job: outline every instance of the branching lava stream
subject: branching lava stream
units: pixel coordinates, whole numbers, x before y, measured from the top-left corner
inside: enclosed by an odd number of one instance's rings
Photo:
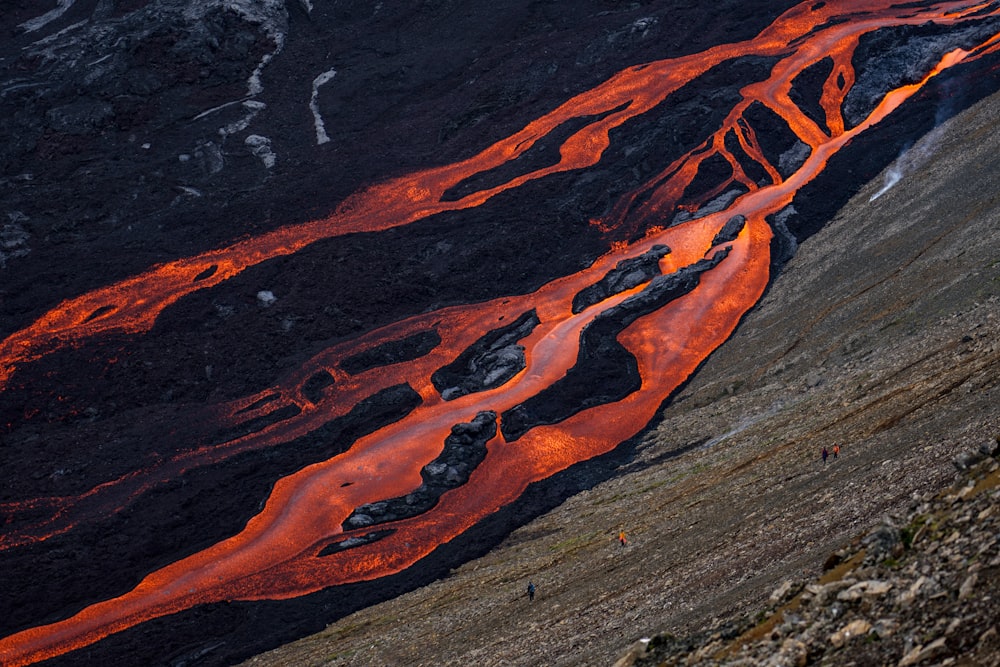
[[[598,163],[612,140],[612,130],[666,102],[682,86],[721,63],[752,55],[777,59],[767,79],[742,87],[741,98],[712,136],[616,204],[600,226],[647,230],[640,242],[618,244],[586,270],[553,281],[533,293],[443,309],[401,321],[325,350],[273,388],[212,408],[221,427],[232,426],[294,406],[291,416],[218,444],[189,450],[152,467],[104,483],[78,497],[39,498],[2,507],[13,519],[0,537],[0,550],[19,548],[121,511],[139,495],[192,469],[308,434],[384,388],[408,384],[422,402],[405,417],[356,441],[348,451],[279,479],[262,510],[238,534],[149,574],[133,591],[89,606],[59,622],[28,629],[0,640],[0,663],[18,666],[70,652],[148,620],[211,602],[291,598],[339,584],[374,579],[403,570],[521,495],[529,484],[615,448],[652,419],[664,401],[732,332],[744,314],[760,299],[769,279],[771,231],[767,218],[787,207],[798,190],[823,171],[829,159],[856,136],[881,121],[941,71],[998,50],[997,35],[968,51],[952,49],[919,81],[890,91],[863,121],[848,129],[842,108],[856,76],[851,61],[862,35],[885,27],[926,24],[957,25],[1000,15],[995,3],[944,2],[900,5],[884,0],[846,0],[795,6],[751,41],[716,46],[701,53],[628,68],[467,160],[390,180],[352,196],[329,218],[281,229],[224,248],[157,266],[145,273],[67,301],[0,343],[0,390],[18,370],[63,347],[78,347],[109,333],[143,335],[165,308],[195,291],[210,288],[263,261],[296,252],[318,240],[361,231],[378,232],[446,211],[477,207],[498,194],[554,173],[585,169]],[[507,416],[562,381],[589,352],[582,340],[610,327],[612,339],[634,358],[639,384],[624,397],[578,406],[556,420],[538,418],[517,434],[507,429]],[[410,494],[424,483],[420,472],[439,455],[453,427],[486,412],[499,426],[467,481],[443,494],[429,511],[371,526],[354,526],[347,521],[358,508]],[[500,382],[452,397],[439,390],[431,377],[487,334],[533,310],[538,322],[519,339],[525,366]],[[474,175],[515,160],[567,120],[595,118],[563,142],[558,162],[451,201],[445,194]],[[787,178],[764,154],[746,112],[756,103],[775,112],[810,153]],[[380,344],[433,330],[441,342],[417,359],[350,373],[340,363]],[[627,262],[660,249],[657,272],[577,307],[576,298]],[[788,96],[796,75],[826,58],[834,63],[816,103],[826,116],[823,128]],[[699,198],[704,215],[677,215],[681,201],[706,159],[725,159],[732,174]],[[306,383],[323,372],[332,378],[320,403],[307,399]],[[707,206],[715,197],[735,191],[737,196],[721,211]],[[764,182],[747,175],[751,166],[768,176]]]

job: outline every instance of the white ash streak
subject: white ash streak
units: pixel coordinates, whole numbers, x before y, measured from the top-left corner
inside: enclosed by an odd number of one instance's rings
[[[319,109],[318,98],[319,87],[327,83],[334,78],[336,74],[336,70],[332,68],[319,75],[313,80],[311,96],[309,106],[313,114],[317,145],[321,145],[330,141],[330,139],[325,130],[325,125]]]
[[[58,0],[56,7],[48,12],[42,15],[24,22],[18,26],[26,32],[33,32],[40,29],[49,23],[59,18],[74,4],[75,0]]]
[[[259,23],[267,35],[273,40],[275,47],[273,51],[263,55],[254,71],[248,79],[248,96],[255,96],[264,90],[260,79],[262,70],[283,50],[287,27],[287,11],[283,0],[227,0],[223,4],[226,8],[238,13],[247,21]]]

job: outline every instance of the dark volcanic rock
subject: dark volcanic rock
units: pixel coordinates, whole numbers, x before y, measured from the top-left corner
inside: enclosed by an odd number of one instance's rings
[[[863,36],[854,59],[854,64],[858,73],[856,83],[843,101],[845,120],[853,127],[871,111],[882,97],[891,89],[920,80],[930,68],[940,60],[940,54],[958,48],[970,48],[980,40],[995,33],[1000,23],[995,19],[988,19],[954,31],[933,25],[900,27],[882,30]],[[956,110],[947,108],[950,104],[945,102],[937,118],[937,123],[950,116]]]
[[[135,499],[122,499],[122,510],[82,524],[76,531],[8,552],[0,572],[0,586],[5,591],[1,621],[3,635],[41,622],[55,620],[52,609],[60,613],[81,607],[88,600],[109,598],[129,590],[149,571],[207,547],[240,531],[265,501],[276,479],[348,450],[357,439],[405,416],[420,403],[420,396],[406,385],[389,387],[358,403],[349,413],[281,446],[249,452],[220,463],[195,468]],[[218,433],[202,436],[224,442],[244,433],[251,433],[290,415],[286,411],[274,417],[249,423],[236,433]],[[145,433],[152,447],[174,436],[164,428],[158,438]],[[62,461],[67,477],[76,477],[73,461]],[[68,489],[55,474],[55,490],[66,493]],[[67,580],[65,570],[71,567],[75,575]],[[17,458],[32,460],[30,452]],[[147,430],[158,426],[150,421]]]
[[[658,245],[636,258],[621,261],[599,281],[574,296],[572,310],[577,313],[613,295],[637,286],[660,274],[659,260],[671,251],[667,246]]]
[[[376,367],[412,360],[426,354],[436,347],[442,341],[436,331],[427,331],[418,333],[401,340],[387,342],[374,348],[347,358],[340,362],[340,368],[352,374],[357,374]]]
[[[713,239],[712,244],[713,247],[735,240],[744,227],[746,222],[745,216],[741,215],[737,215],[728,219],[723,227]]]
[[[421,469],[422,485],[402,498],[392,498],[358,507],[343,523],[344,530],[361,528],[418,515],[427,511],[435,505],[443,493],[466,483],[471,473],[486,456],[486,443],[497,434],[496,413],[487,411],[477,414],[472,422],[453,425],[451,434],[446,438],[441,454]]]
[[[533,310],[523,314],[509,325],[493,330],[461,353],[454,362],[434,372],[431,378],[434,385],[445,400],[452,400],[461,396],[500,386],[525,367],[524,346],[517,345],[517,341],[527,336],[539,323],[537,315]]]

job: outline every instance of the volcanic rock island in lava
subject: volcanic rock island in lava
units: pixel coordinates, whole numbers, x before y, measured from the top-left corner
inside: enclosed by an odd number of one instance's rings
[[[1000,7],[995,3],[866,1],[705,3],[566,1],[384,3],[181,0],[17,2],[2,17],[0,287],[0,420],[3,484],[0,500],[0,663],[7,664],[229,664],[323,627],[344,614],[433,581],[572,494],[607,478],[630,456],[632,441],[757,303],[793,253],[847,198],[933,125],[997,89]]]

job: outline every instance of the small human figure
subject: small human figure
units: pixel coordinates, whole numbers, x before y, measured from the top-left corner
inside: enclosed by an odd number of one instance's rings
[[[619,541],[621,546],[623,547],[627,546],[627,541],[626,534],[624,530],[619,531],[618,539]]]
[[[832,449],[833,459],[837,459],[839,454],[840,448],[839,444],[835,444]]]
[[[821,453],[822,460],[824,464],[827,462],[828,454],[829,454],[828,449],[824,446]]]
[[[533,601],[536,589],[535,585],[530,581],[529,582],[527,588],[527,593],[529,601]]]

